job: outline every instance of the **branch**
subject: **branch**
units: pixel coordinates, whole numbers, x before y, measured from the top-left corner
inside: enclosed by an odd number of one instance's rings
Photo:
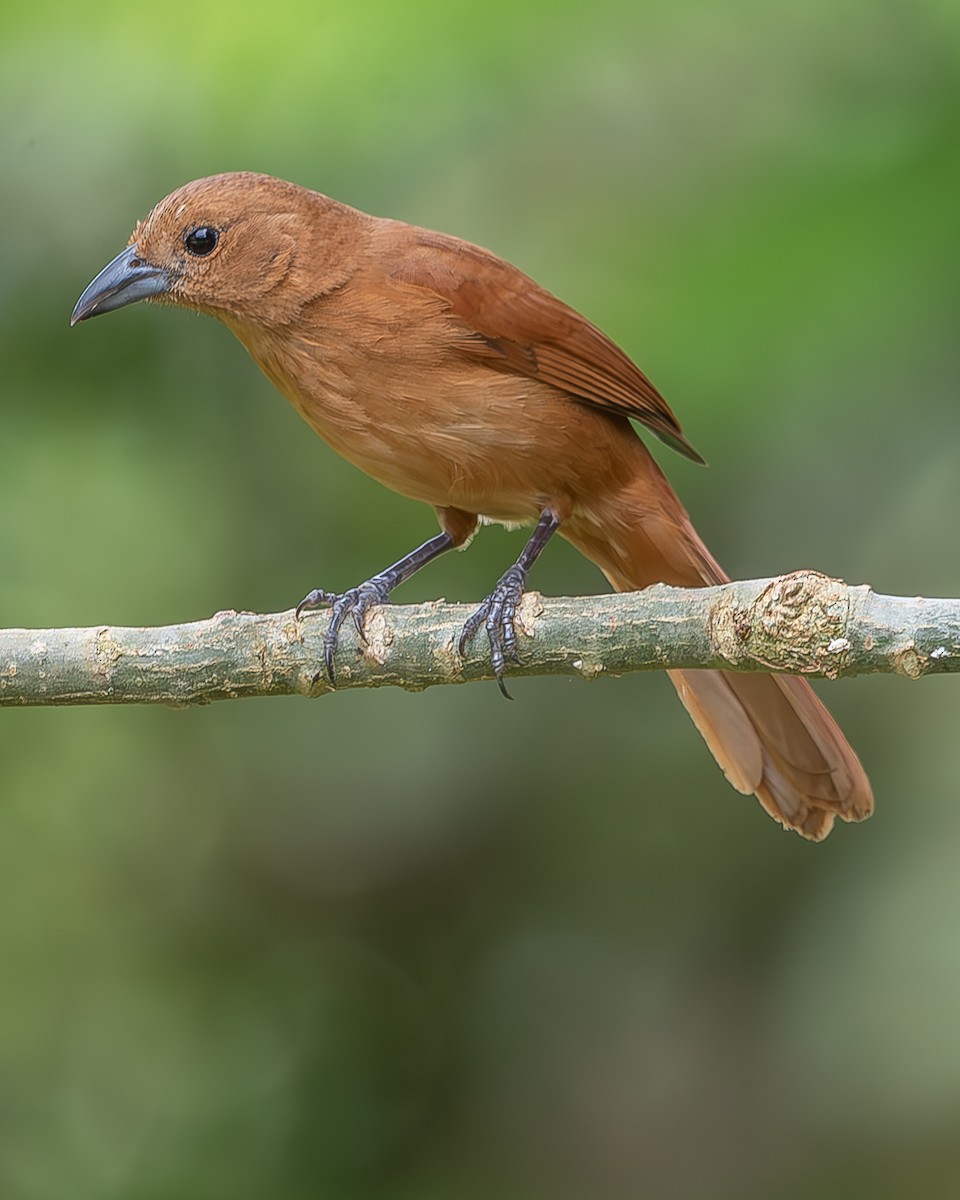
[[[911,678],[960,670],[960,600],[888,597],[807,570],[780,577],[691,590],[657,585],[638,593],[550,599],[528,592],[517,616],[523,667],[510,667],[511,676],[558,674],[598,675],[667,668],[780,671],[829,678],[871,673],[896,673]],[[332,690],[324,676],[314,677],[323,660],[324,613],[310,613],[298,622],[292,612],[264,615],[227,611],[203,621],[158,628],[108,627],[0,631],[0,706],[117,703],[193,704],[240,697],[286,694],[317,695]],[[456,655],[455,644],[472,607],[438,602],[414,606],[373,609],[366,620],[366,645],[362,647],[347,621],[338,653],[338,688],[398,685],[408,689],[493,678],[482,634],[464,662]]]

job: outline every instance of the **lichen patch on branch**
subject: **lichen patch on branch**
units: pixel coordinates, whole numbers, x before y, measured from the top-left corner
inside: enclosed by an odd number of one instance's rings
[[[816,673],[835,678],[843,666],[843,655],[851,646],[846,634],[849,611],[848,589],[842,582],[813,571],[799,571],[770,581],[760,593],[744,604],[734,590],[722,592],[710,615],[710,633],[719,656],[734,665],[752,662],[799,674]]]

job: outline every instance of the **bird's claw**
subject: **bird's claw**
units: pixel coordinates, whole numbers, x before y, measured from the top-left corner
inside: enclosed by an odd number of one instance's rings
[[[482,626],[486,632],[490,648],[490,659],[499,688],[505,698],[512,699],[503,681],[503,674],[508,660],[518,665],[522,664],[518,649],[515,623],[517,610],[521,601],[527,573],[518,565],[514,565],[503,575],[494,589],[465,623],[458,644],[459,655],[464,658],[468,646]]]
[[[375,577],[341,593],[328,592],[321,589],[313,589],[301,600],[296,609],[295,616],[298,621],[305,610],[321,607],[329,607],[331,611],[329,623],[324,639],[324,664],[327,677],[331,684],[335,684],[335,658],[341,627],[349,614],[360,639],[365,645],[367,641],[364,629],[365,618],[371,608],[388,603],[390,589],[386,581]],[[314,674],[312,683],[316,683],[323,671]]]

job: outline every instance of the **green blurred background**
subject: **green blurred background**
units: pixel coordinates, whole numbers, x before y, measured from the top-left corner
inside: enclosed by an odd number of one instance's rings
[[[955,1197],[960,1174],[959,683],[878,678],[822,687],[875,781],[877,817],[815,848],[784,832],[726,785],[663,678],[653,675],[598,682],[523,680],[507,705],[493,686],[224,704],[205,709],[3,710],[0,727],[0,1196],[28,1200],[197,1197],[576,1198]],[[156,200],[189,178],[239,167],[283,175],[368,210],[455,232],[507,256],[610,332],[658,382],[711,469],[659,454],[706,538],[735,577],[810,566],[890,592],[957,595],[960,110],[960,7],[955,0],[732,0],[438,3],[126,3],[5,5],[0,16],[1,622],[7,626],[172,623],[231,607],[275,612],[314,586],[353,585],[436,530],[430,511],[389,494],[328,452],[264,380],[223,327],[185,313],[136,308],[70,331],[74,300]],[[408,585],[400,599],[478,599],[520,549],[520,536],[491,530]],[[601,575],[565,545],[552,545],[532,582],[549,594],[600,590]]]

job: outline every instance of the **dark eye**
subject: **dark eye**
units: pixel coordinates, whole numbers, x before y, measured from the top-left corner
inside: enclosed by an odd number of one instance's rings
[[[189,253],[195,256],[205,256],[211,253],[217,246],[220,234],[218,230],[209,226],[202,226],[186,232],[183,239],[185,247]]]

